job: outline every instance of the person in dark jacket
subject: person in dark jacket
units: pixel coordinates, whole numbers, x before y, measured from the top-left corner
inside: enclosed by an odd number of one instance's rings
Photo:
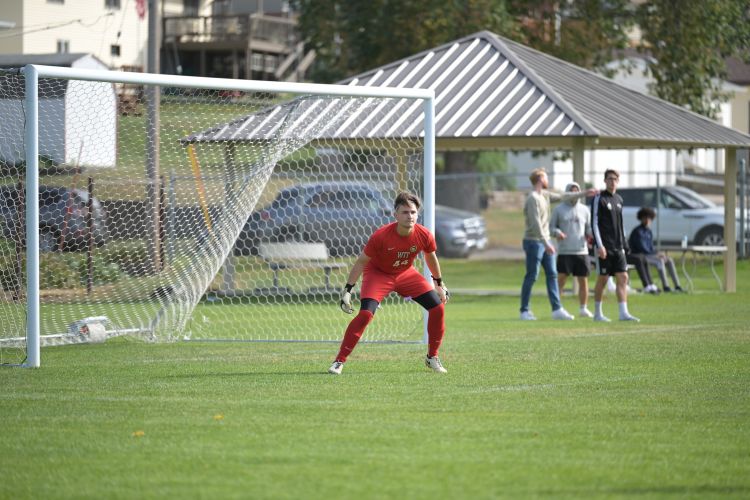
[[[594,321],[607,322],[611,321],[602,313],[602,300],[605,287],[609,276],[614,276],[616,281],[616,292],[618,303],[620,320],[639,322],[638,318],[630,314],[627,304],[627,288],[628,280],[626,254],[629,250],[622,223],[622,211],[623,203],[622,199],[616,192],[619,181],[619,173],[613,169],[607,169],[604,176],[606,188],[594,197],[592,201],[592,227],[594,235],[594,246],[597,263],[598,276],[595,287],[595,306]]]
[[[656,251],[653,242],[653,234],[650,228],[651,223],[655,218],[655,211],[649,207],[643,207],[637,212],[637,217],[641,224],[633,229],[629,238],[629,244],[632,256],[643,256],[647,263],[655,266],[659,274],[663,287],[663,291],[668,292],[672,291],[668,283],[665,271],[668,271],[673,282],[675,291],[683,291],[676,270],[674,260],[664,253]]]

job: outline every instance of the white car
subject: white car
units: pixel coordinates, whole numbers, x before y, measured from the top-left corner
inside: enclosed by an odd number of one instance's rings
[[[646,206],[653,208],[658,216],[651,226],[655,241],[660,240],[662,244],[671,245],[679,244],[686,235],[690,245],[724,246],[724,209],[694,191],[681,186],[664,186],[659,189],[661,196],[657,205],[657,187],[620,188],[616,192],[623,198],[623,222],[626,238],[639,223],[636,216],[640,208]],[[737,210],[737,235],[739,238],[739,210]],[[746,222],[745,234],[750,236],[750,226]]]

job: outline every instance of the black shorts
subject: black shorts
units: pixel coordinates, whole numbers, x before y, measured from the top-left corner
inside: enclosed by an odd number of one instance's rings
[[[572,275],[578,277],[585,277],[589,276],[590,268],[588,255],[558,255],[557,260],[557,270],[559,274]]]
[[[627,272],[627,264],[625,252],[624,250],[610,251],[608,250],[606,259],[597,258],[597,266],[598,274],[605,277],[606,275],[613,276],[618,273]]]

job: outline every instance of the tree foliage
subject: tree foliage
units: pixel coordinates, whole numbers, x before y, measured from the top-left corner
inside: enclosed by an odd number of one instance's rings
[[[298,0],[295,4],[300,13],[300,29],[308,49],[317,50],[316,63],[311,77],[320,82],[330,82],[392,62],[452,40],[483,30],[505,33],[511,29],[512,23],[502,0]]]
[[[627,0],[570,0],[563,2],[544,0],[324,0],[296,0],[296,6],[300,13],[300,28],[308,48],[316,50],[317,56],[312,76],[315,81],[329,82],[371,69],[478,31],[487,30],[510,38],[583,67],[602,68],[614,50],[624,47],[627,40],[625,33],[632,19]]]
[[[508,11],[516,22],[515,28],[509,36],[526,45],[582,67],[604,71],[604,67],[612,58],[614,52],[627,46],[627,32],[633,22],[633,13],[628,0],[578,0],[560,1],[516,0],[509,3]]]
[[[651,92],[661,98],[710,117],[715,117],[717,113],[716,102],[725,101],[728,96],[722,89],[722,80],[726,75],[725,59],[729,56],[737,56],[747,61],[750,55],[750,9],[746,0],[705,0],[698,2],[687,2],[680,0],[651,0],[638,7],[638,23],[642,32],[642,51],[650,53],[648,68],[655,81]]]

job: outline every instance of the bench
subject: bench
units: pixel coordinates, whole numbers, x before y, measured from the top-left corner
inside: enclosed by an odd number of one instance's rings
[[[265,243],[259,245],[259,255],[266,263],[273,272],[273,290],[280,291],[279,282],[279,271],[287,269],[305,269],[318,268],[324,270],[324,291],[331,291],[330,276],[332,270],[344,268],[345,264],[328,261],[329,257],[327,246],[323,243],[289,242]]]
[[[691,292],[694,291],[694,285],[692,277],[688,272],[685,264],[687,252],[692,253],[692,264],[693,274],[695,274],[696,266],[696,257],[698,254],[708,256],[710,261],[710,269],[713,276],[718,284],[719,291],[724,291],[724,286],[720,277],[717,273],[714,265],[715,257],[728,251],[727,246],[714,246],[690,245],[685,247],[679,246],[662,246],[661,249],[665,252],[681,252],[681,257],[680,262],[683,274],[688,283],[687,290]]]

